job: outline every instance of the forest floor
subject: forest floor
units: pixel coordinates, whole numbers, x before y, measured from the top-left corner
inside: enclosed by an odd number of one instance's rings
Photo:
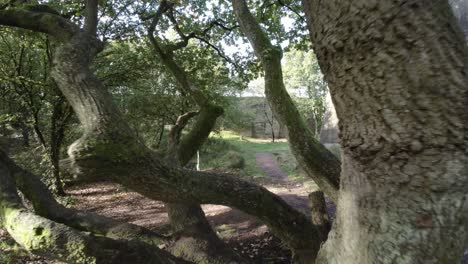
[[[167,232],[169,227],[168,217],[162,202],[150,200],[134,192],[127,191],[115,184],[102,182],[76,187],[67,191],[75,200],[74,208],[90,211],[120,220],[137,224],[161,232]],[[290,263],[290,253],[282,246],[280,240],[269,233],[268,228],[253,217],[238,210],[224,206],[207,204],[202,207],[210,223],[221,238],[229,244],[232,248],[245,257],[252,259],[256,263]],[[281,170],[274,155],[267,152],[255,153],[257,165],[263,170],[267,177],[257,178],[255,181],[281,197],[290,205],[308,215],[308,193],[317,188],[312,184],[298,183],[289,179],[287,174]]]
[[[247,179],[262,185],[272,192],[280,196],[289,204],[306,215],[309,215],[308,202],[308,194],[318,188],[312,181],[296,176],[299,174],[293,171],[294,167],[289,149],[286,142],[273,143],[248,140],[235,140],[228,137],[232,144],[236,145],[246,160],[249,172],[259,175]],[[164,233],[169,232],[169,225],[167,213],[162,202],[153,201],[113,183],[101,182],[67,188],[69,206],[82,210],[90,211],[122,221],[130,222],[139,225]],[[224,206],[207,204],[202,207],[210,223],[222,239],[231,247],[246,258],[252,259],[254,263],[270,264],[290,263],[290,252],[282,246],[281,241],[272,235],[265,226],[253,217],[238,210]],[[0,228],[0,264],[20,263],[41,264],[54,264],[59,263],[40,257],[34,256],[15,246],[12,240],[4,230]],[[334,205],[327,201],[327,205],[330,215],[334,217],[335,209]],[[465,259],[462,263],[468,264],[468,250]]]
[[[122,221],[130,222],[139,225],[161,232],[169,232],[168,216],[162,202],[153,201],[113,183],[101,182],[71,187],[66,190],[71,207],[82,210],[90,211]],[[290,263],[290,252],[282,246],[281,242],[268,231],[267,227],[253,217],[238,210],[224,206],[207,204],[202,206],[207,218],[220,237],[225,241],[235,250],[245,257],[252,259],[256,263]],[[317,187],[313,184],[300,183],[289,179],[287,174],[283,172],[277,162],[277,158],[271,153],[267,152],[254,153],[255,161],[266,177],[259,177],[252,180],[264,186],[272,192],[280,196],[290,205],[308,215],[307,195]],[[20,251],[17,257],[9,259],[0,259],[0,263],[58,263],[43,258],[32,256]],[[0,242],[6,243],[6,232],[0,230]]]

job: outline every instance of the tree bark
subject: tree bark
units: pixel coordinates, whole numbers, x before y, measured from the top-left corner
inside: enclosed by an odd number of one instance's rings
[[[311,209],[311,216],[312,222],[316,227],[318,231],[320,241],[325,242],[329,233],[331,229],[331,225],[328,213],[327,212],[326,204],[323,192],[319,191],[316,191],[309,194],[309,205]]]
[[[257,57],[261,60],[265,76],[265,91],[266,97],[274,114],[278,119],[278,121],[286,126],[288,130],[288,140],[294,155],[307,175],[315,181],[327,196],[336,201],[338,195],[340,171],[340,161],[329,151],[315,139],[312,133],[305,123],[284,86],[281,63],[282,52],[280,48],[272,45],[269,39],[249,10],[245,0],[232,0],[233,8],[241,29],[249,40]]]
[[[303,0],[304,7],[315,52],[330,89],[339,119],[340,137],[343,153],[342,179],[336,221],[328,240],[320,252],[317,263],[438,263],[442,264],[460,263],[467,231],[466,220],[466,188],[468,184],[467,149],[468,121],[467,50],[460,30],[447,2],[439,0],[433,1],[319,1]]]

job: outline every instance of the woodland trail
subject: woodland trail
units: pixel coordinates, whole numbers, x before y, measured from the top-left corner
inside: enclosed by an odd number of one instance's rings
[[[273,154],[265,152],[261,152],[255,154],[257,165],[265,172],[266,176],[276,180],[288,181],[288,175],[281,170]]]
[[[268,179],[278,182],[281,185],[285,187],[289,186],[295,188],[302,186],[303,184],[297,183],[290,179],[286,173],[281,169],[274,155],[270,153],[264,152],[260,152],[255,154],[257,164],[265,173]],[[308,215],[308,200],[307,196],[299,196],[294,192],[288,195],[283,193],[276,193],[281,197],[290,205]],[[334,220],[336,209],[336,205],[326,198],[326,204],[329,215]]]

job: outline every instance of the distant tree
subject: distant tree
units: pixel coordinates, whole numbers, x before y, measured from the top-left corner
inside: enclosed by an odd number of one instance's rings
[[[449,4],[450,3],[455,15],[456,16],[463,31],[466,39],[468,40],[468,1],[464,0],[449,0]]]
[[[52,48],[49,39],[37,35],[32,33],[19,30],[6,30],[8,34],[2,35],[0,42],[0,50],[4,51],[0,57],[1,68],[0,75],[2,95],[3,114],[8,114],[8,124],[12,127],[21,131],[25,145],[30,146],[30,134],[34,136],[42,147],[45,154],[44,160],[50,161],[52,167],[54,188],[59,195],[64,195],[59,164],[61,147],[73,113],[54,81],[50,78],[49,73],[51,65],[51,52]]]

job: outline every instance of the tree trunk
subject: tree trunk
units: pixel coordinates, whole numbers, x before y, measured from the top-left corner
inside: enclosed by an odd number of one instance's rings
[[[322,242],[326,241],[329,232],[331,228],[331,223],[327,211],[325,199],[323,192],[319,191],[316,191],[309,194],[309,205],[311,209],[311,216],[312,222],[316,227],[318,231],[320,241]]]
[[[63,184],[60,175],[60,151],[62,144],[63,139],[65,135],[65,130],[71,116],[71,108],[67,114],[68,107],[66,103],[65,98],[61,95],[59,95],[59,99],[53,103],[53,110],[51,119],[50,138],[50,154],[51,160],[53,167],[53,174],[55,181],[55,187],[56,191],[59,196],[65,196],[66,194],[63,188]],[[56,89],[59,94],[61,92]]]
[[[330,89],[339,119],[341,144],[343,148],[342,178],[336,221],[328,240],[320,252],[317,263],[348,263],[352,264],[383,263],[430,263],[449,264],[460,263],[467,231],[465,206],[468,168],[467,147],[468,102],[467,53],[462,34],[451,11],[447,1],[377,1],[359,0],[346,2],[337,0],[321,1],[303,0],[315,52]]]
[[[173,233],[176,237],[175,241],[169,247],[169,251],[178,257],[198,263],[248,263],[243,259],[228,247],[217,235],[209,223],[200,205],[192,203],[165,203]],[[222,113],[222,108],[208,105],[202,108],[200,112],[190,112],[180,116],[169,134],[168,153],[166,158],[170,164],[177,166],[186,165],[208,137],[214,126],[217,119]],[[190,118],[199,115],[194,125],[187,135],[180,140],[182,132]]]
[[[170,248],[171,252],[178,256],[182,256],[186,259],[200,263],[217,263],[246,262],[226,246],[211,227],[200,205],[193,203],[183,204],[179,203],[165,203],[173,231],[177,233],[179,238]],[[152,25],[148,31],[149,38],[154,50],[165,66],[173,75],[178,82],[180,92],[188,94],[198,105],[200,109],[196,122],[186,136],[179,140],[181,130],[185,127],[185,123],[176,125],[181,125],[180,130],[173,138],[172,155],[169,159],[173,161],[173,165],[184,166],[191,160],[209,136],[215,125],[218,117],[222,115],[224,111],[222,108],[210,102],[209,98],[196,86],[188,74],[174,59],[173,51],[168,51],[162,47],[158,38],[154,36],[154,31],[156,24],[161,17],[156,16],[153,21]],[[160,4],[159,10],[166,10],[169,4],[163,0]],[[163,14],[158,12],[159,16]]]

